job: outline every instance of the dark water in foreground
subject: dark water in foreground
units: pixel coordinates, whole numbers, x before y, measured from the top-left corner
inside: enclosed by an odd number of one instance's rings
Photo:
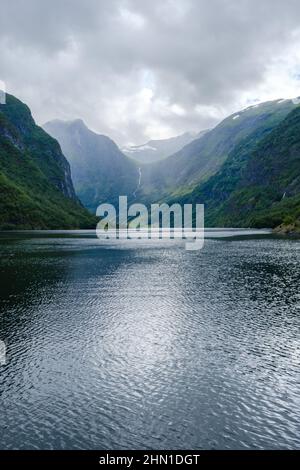
[[[208,239],[202,252],[188,252],[177,242],[152,244],[133,242],[119,246],[101,245],[90,233],[0,234],[0,338],[7,344],[7,364],[0,366],[0,448],[51,449],[159,448],[219,449],[300,448],[300,327],[300,242],[274,239],[268,236],[224,238]]]

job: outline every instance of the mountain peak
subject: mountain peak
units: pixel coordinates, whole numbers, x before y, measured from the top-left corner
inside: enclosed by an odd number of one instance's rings
[[[198,133],[186,132],[177,136],[172,137],[167,139],[152,139],[144,144],[125,147],[122,150],[126,155],[136,160],[141,163],[153,163],[164,159],[175,153],[180,150],[186,145],[190,143],[195,139],[199,139],[207,131],[202,131]]]
[[[121,194],[125,194],[132,195],[137,187],[139,179],[139,173],[137,167],[134,162],[121,152],[115,142],[108,137],[97,133],[89,129],[81,119],[77,119],[69,122],[59,120],[51,121],[44,126],[45,130],[51,135],[58,140],[64,153],[70,162],[73,180],[75,188],[80,199],[87,208],[94,212],[100,203],[104,201],[113,201]]]
[[[84,128],[88,129],[84,121],[80,118],[77,118],[72,120],[55,119],[48,121],[41,127],[46,128],[49,126],[69,127]]]

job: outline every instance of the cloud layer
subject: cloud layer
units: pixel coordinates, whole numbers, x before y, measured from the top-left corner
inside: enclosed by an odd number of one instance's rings
[[[144,142],[150,138],[168,137],[189,130],[199,130],[213,125],[227,114],[257,101],[300,95],[300,4],[298,0],[167,0],[54,0],[2,0],[0,8],[0,79],[5,81],[8,90],[28,103],[39,123],[56,118],[68,119],[83,118],[90,127],[115,139],[119,144]]]

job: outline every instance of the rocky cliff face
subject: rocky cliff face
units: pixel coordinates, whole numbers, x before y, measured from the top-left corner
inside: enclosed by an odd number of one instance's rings
[[[7,95],[5,104],[0,105],[0,223],[0,227],[12,228],[16,227],[33,228],[78,228],[82,226],[91,226],[92,218],[81,205],[75,194],[69,164],[63,154],[57,141],[51,137],[41,128],[35,124],[29,108],[13,96]]]
[[[21,151],[25,151],[30,153],[35,162],[53,185],[67,197],[77,200],[71,177],[70,165],[64,156],[58,143],[46,133],[43,129],[36,125],[33,119],[29,108],[11,95],[7,95],[6,104],[0,107],[2,118],[2,125],[0,131],[0,135],[6,138]]]

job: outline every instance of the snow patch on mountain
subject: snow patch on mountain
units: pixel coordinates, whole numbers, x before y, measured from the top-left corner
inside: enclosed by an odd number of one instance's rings
[[[127,152],[132,153],[138,152],[146,150],[153,151],[157,151],[157,148],[154,147],[146,144],[144,145],[128,147],[124,147],[122,150],[123,152]]]

